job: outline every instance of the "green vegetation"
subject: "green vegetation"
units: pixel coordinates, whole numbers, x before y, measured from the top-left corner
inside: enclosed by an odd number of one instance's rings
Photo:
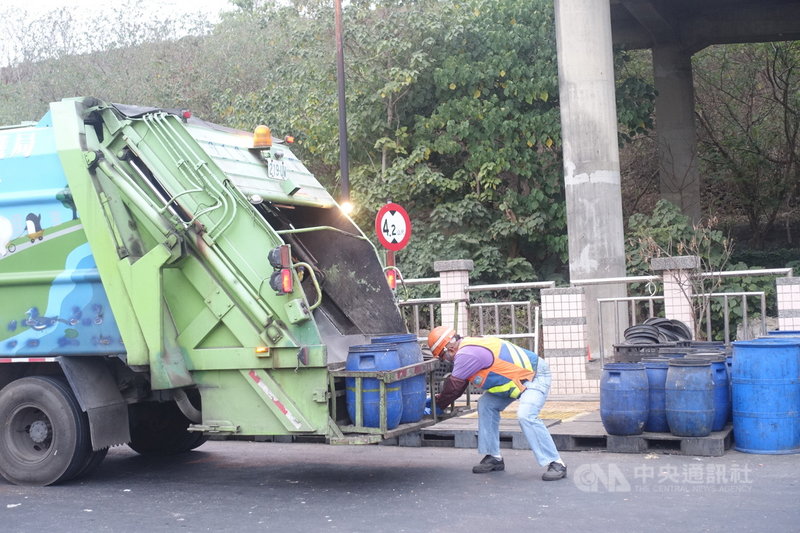
[[[414,222],[414,236],[408,248],[397,256],[405,277],[431,276],[433,260],[462,257],[475,260],[474,278],[486,282],[566,279],[567,236],[563,195],[557,73],[552,0],[354,0],[344,7],[351,195],[360,209],[353,215],[362,227],[369,228],[379,206],[389,200],[404,204]],[[82,20],[67,9],[29,22],[7,12],[0,23],[15,45],[0,78],[0,124],[40,118],[48,102],[71,96],[90,95],[117,102],[189,109],[204,119],[247,130],[265,122],[277,136],[295,135],[297,153],[324,183],[336,190],[339,164],[333,11],[329,0],[295,0],[279,3],[251,0],[234,0],[235,9],[214,26],[199,18],[149,20],[133,2]],[[749,250],[768,248],[777,233],[788,251],[764,256],[773,268],[797,259],[795,232],[799,216],[798,75],[800,48],[794,42],[709,48],[695,56],[705,211],[709,216],[699,233],[662,205],[655,206],[658,198],[652,125],[654,95],[648,53],[617,52],[615,60],[623,181],[623,208],[628,219],[628,271],[645,272],[654,253],[685,253],[694,246],[709,266],[729,267]],[[747,225],[735,248],[728,237],[737,226]]]

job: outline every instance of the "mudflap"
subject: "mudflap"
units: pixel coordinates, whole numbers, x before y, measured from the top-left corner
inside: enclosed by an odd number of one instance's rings
[[[123,444],[131,441],[130,434],[127,403],[122,396],[106,357],[70,356],[61,356],[57,359],[81,407],[87,414],[89,420],[92,449],[98,450],[111,446]]]

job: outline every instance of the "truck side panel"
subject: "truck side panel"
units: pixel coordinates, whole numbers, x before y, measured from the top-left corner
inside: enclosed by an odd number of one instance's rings
[[[66,179],[56,152],[54,138],[48,115],[36,125],[0,130],[0,355],[8,357],[20,356],[122,354],[124,350],[120,334],[68,188]]]

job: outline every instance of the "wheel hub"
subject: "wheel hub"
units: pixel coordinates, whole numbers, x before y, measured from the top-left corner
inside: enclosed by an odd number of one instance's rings
[[[46,441],[50,433],[50,429],[47,423],[41,420],[37,420],[30,425],[28,432],[31,439],[34,443],[40,444]]]

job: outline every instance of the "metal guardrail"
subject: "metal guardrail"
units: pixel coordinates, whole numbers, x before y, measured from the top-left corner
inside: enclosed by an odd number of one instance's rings
[[[540,307],[529,301],[521,301],[517,302],[492,302],[472,304],[469,310],[475,310],[478,314],[477,327],[479,331],[471,331],[470,335],[490,335],[512,341],[523,340],[528,340],[528,348],[538,354],[539,346],[540,318]],[[501,317],[509,316],[511,333],[502,333]],[[518,331],[518,323],[517,312],[521,308],[525,319],[525,331]],[[491,320],[492,329],[486,321],[488,315]],[[470,321],[471,326],[476,323]]]
[[[694,298],[699,299],[723,298],[724,338],[726,345],[731,343],[730,327],[730,315],[729,298],[736,297],[742,297],[742,323],[745,333],[748,331],[748,311],[747,296],[756,296],[760,297],[760,310],[762,319],[761,323],[761,335],[767,335],[766,320],[762,320],[766,315],[766,294],[762,291],[746,292],[714,293],[695,295]],[[706,336],[706,340],[710,340],[712,334],[711,323],[711,305],[705,305]]]
[[[793,268],[779,268],[777,269],[760,269],[750,270],[726,271],[699,273],[694,276],[697,278],[730,277],[766,276],[776,276],[780,275],[788,277],[793,277]]]
[[[657,282],[662,280],[661,276],[654,275],[652,276],[635,276],[627,277],[605,278],[574,280],[570,282],[570,285],[576,286],[610,284],[629,283],[627,284],[645,282]]]
[[[597,300],[598,312],[598,325],[601,360],[605,358],[605,343],[606,329],[603,320],[602,305],[611,303],[627,302],[630,323],[637,324],[636,302],[648,302],[648,318],[656,316],[655,307],[657,302],[663,302],[665,297],[655,295],[652,291],[656,288],[654,284],[662,281],[662,276],[638,276],[611,278],[601,278],[585,280],[574,280],[570,285],[577,286],[627,283],[647,283],[652,295],[620,298],[606,298]],[[723,303],[723,328],[726,345],[731,343],[730,310],[729,299],[741,297],[742,301],[743,314],[742,323],[746,332],[748,323],[748,310],[747,297],[759,296],[761,300],[761,316],[766,318],[766,295],[762,292],[715,292],[693,295],[693,299],[712,298],[721,298]],[[694,273],[693,279],[701,280],[737,277],[768,276],[780,276],[793,277],[793,268],[768,269],[706,272]],[[712,336],[711,319],[711,305],[704,305],[705,332],[707,340]],[[619,322],[619,309],[614,315],[614,322],[613,329],[616,343],[620,341],[621,329]],[[762,321],[761,327],[762,333],[766,334],[766,322]]]
[[[534,352],[539,354],[540,324],[540,306],[529,300],[523,301],[489,302],[472,303],[470,308],[477,310],[478,315],[477,322],[470,320],[470,327],[477,327],[478,331],[470,331],[474,335],[490,335],[515,342],[527,340],[528,348]],[[555,282],[551,281],[544,282],[471,285],[466,288],[467,295],[480,292],[508,291],[555,288]],[[504,332],[501,323],[501,317],[508,315],[511,332]],[[519,331],[519,320],[523,320],[524,331]],[[490,328],[486,321],[487,317],[492,318],[491,323],[494,327]],[[521,316],[517,317],[520,310]]]
[[[426,324],[430,330],[441,322],[441,307],[447,304],[453,304],[457,310],[458,304],[466,304],[469,313],[469,302],[467,298],[447,300],[440,298],[423,298],[402,300],[397,303],[402,312],[404,308],[410,308],[411,317],[404,314],[408,327],[417,337],[420,342],[424,341],[427,337],[421,337],[420,332],[422,328],[422,311],[427,307],[427,320]]]
[[[602,304],[614,303],[615,307],[613,331],[615,332],[615,344],[620,343],[621,329],[619,319],[619,303],[623,302],[628,305],[628,311],[632,323],[636,323],[635,303],[644,301],[649,303],[649,308],[648,318],[655,316],[655,302],[664,300],[664,296],[642,296],[638,297],[606,298],[597,299],[598,309],[598,325],[601,363],[605,364],[605,325],[603,319]]]
[[[540,307],[529,302],[525,307],[528,319],[523,321],[529,326],[525,332],[516,331],[519,324],[515,307],[523,304],[513,301],[471,303],[473,293],[483,292],[554,288],[555,281],[480,285],[468,285],[463,299],[445,301],[439,298],[410,299],[398,302],[400,306],[411,306],[414,310],[408,326],[419,336],[421,324],[421,308],[427,305],[427,324],[437,324],[437,306],[453,302],[466,304],[470,327],[478,329],[467,333],[481,335],[489,334],[516,341],[527,339],[534,344],[532,350],[538,353],[540,332]],[[663,305],[664,297],[656,294],[656,284],[664,281],[660,275],[640,276],[588,279],[571,281],[571,286],[575,287],[591,285],[644,283],[651,295],[597,299],[599,323],[601,357],[605,356],[604,339],[608,325],[603,323],[602,305],[613,302],[628,302],[628,312],[631,323],[638,323],[636,303],[647,302],[646,313],[649,317],[657,316],[657,306]],[[742,298],[743,316],[742,323],[747,329],[748,321],[748,306],[747,297],[761,297],[761,316],[766,316],[766,298],[763,292],[716,292],[694,295],[694,298],[722,298],[725,342],[731,343],[730,299]],[[693,278],[699,280],[739,277],[762,276],[793,276],[793,269],[789,268],[710,272],[695,273]],[[409,286],[415,286],[440,283],[440,278],[416,278],[402,281]],[[705,305],[706,338],[711,338],[710,305]],[[620,313],[614,313],[615,321],[613,328],[618,343],[621,333],[619,321]],[[510,333],[500,331],[510,326]],[[766,332],[766,324],[762,323],[762,331]],[[477,309],[478,317],[473,316]]]
[[[441,317],[441,306],[448,304],[466,304],[467,320],[470,329],[465,335],[490,335],[513,341],[527,341],[528,348],[537,353],[539,349],[540,327],[540,307],[531,301],[471,302],[471,295],[480,292],[508,291],[551,288],[555,287],[555,281],[540,282],[470,285],[465,290],[465,298],[445,300],[440,298],[421,298],[401,300],[397,303],[401,308],[411,308],[410,315],[406,319],[410,328],[414,331],[420,341],[424,341],[420,334],[423,312],[427,306],[426,313],[427,325],[437,325]],[[439,278],[420,278],[404,280],[406,285],[421,285],[439,283]],[[504,331],[506,326],[510,327],[510,332]]]
[[[762,291],[754,291],[751,292],[708,293],[693,295],[693,299],[703,299],[707,301],[713,298],[721,298],[723,303],[723,321],[724,341],[726,345],[731,344],[730,311],[729,299],[734,298],[742,298],[742,323],[744,330],[748,332],[748,297],[760,297],[760,310],[762,318],[766,316],[766,294]],[[604,303],[616,303],[618,308],[619,303],[624,302],[628,305],[632,323],[636,323],[635,317],[634,306],[637,302],[648,302],[648,318],[655,317],[655,302],[664,300],[664,296],[642,296],[638,297],[610,298],[597,299],[600,309]],[[602,311],[598,315],[598,322],[601,352],[601,362],[605,363],[605,331]],[[712,335],[711,318],[711,305],[705,305],[706,340],[710,340]],[[613,329],[615,333],[615,344],[620,342],[621,330],[618,319],[619,313],[614,313],[615,322]],[[766,320],[761,321],[761,334],[766,336]]]
[[[534,289],[540,289],[555,288],[555,282],[551,281],[546,282],[536,282],[518,283],[498,284],[476,285],[471,285],[466,288],[466,292],[492,291],[511,290]]]

